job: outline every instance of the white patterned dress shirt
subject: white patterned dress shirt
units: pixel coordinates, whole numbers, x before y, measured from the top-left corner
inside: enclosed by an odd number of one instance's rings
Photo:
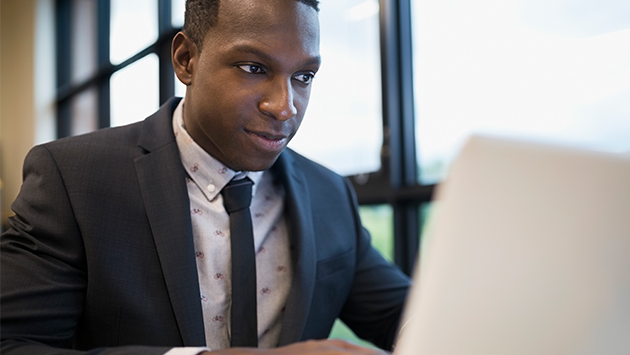
[[[270,171],[258,172],[234,172],[206,152],[190,137],[184,127],[183,118],[184,98],[173,113],[173,127],[182,162],[188,174],[186,181],[190,202],[190,209],[198,274],[207,348],[174,348],[166,354],[196,354],[205,349],[215,350],[229,348],[230,340],[231,260],[229,217],[223,205],[221,190],[233,177],[241,178],[247,176],[254,182],[251,209],[256,254],[258,333],[260,348],[270,348],[278,345],[285,305],[290,288],[293,273],[290,254],[290,244],[286,219],[284,215],[284,189]]]

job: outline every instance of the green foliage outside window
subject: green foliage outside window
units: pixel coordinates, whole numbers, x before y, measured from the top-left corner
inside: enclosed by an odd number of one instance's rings
[[[393,262],[393,211],[391,206],[387,205],[378,205],[374,206],[360,206],[360,215],[364,226],[370,233],[372,237],[372,244],[388,261]],[[360,339],[341,321],[337,319],[329,338],[347,340],[365,346],[374,346],[369,343]]]

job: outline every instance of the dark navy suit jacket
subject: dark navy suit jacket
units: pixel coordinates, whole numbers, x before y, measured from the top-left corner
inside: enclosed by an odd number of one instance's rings
[[[87,135],[63,139],[33,148],[25,160],[23,187],[13,206],[16,216],[10,219],[10,228],[1,238],[1,333],[3,354],[64,354],[59,348],[96,349],[93,354],[162,354],[171,346],[205,346],[204,330],[185,177],[171,123],[172,113],[178,101],[173,99],[146,120],[129,126],[102,130]],[[354,192],[343,178],[287,149],[272,167],[283,182],[286,192],[286,209],[293,246],[294,277],[286,308],[279,345],[310,339],[326,338],[338,316],[360,336],[384,348],[391,348],[409,283],[408,278],[382,258],[370,245],[369,235],[360,224]]]

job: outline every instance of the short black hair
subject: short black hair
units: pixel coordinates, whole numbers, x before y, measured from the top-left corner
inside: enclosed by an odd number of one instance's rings
[[[215,25],[218,14],[220,0],[186,0],[185,13],[185,19],[183,28],[183,32],[186,33],[200,50],[202,49],[203,42],[210,28]],[[297,0],[309,6],[319,12],[319,0]]]

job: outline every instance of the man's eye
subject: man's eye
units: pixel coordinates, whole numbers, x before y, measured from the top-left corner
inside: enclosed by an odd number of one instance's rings
[[[294,80],[295,79],[305,84],[310,84],[314,77],[314,74],[310,73],[302,73],[294,76]]]
[[[265,73],[264,69],[261,66],[253,64],[241,64],[243,65],[238,65],[239,68],[244,71],[251,74],[261,74]]]

